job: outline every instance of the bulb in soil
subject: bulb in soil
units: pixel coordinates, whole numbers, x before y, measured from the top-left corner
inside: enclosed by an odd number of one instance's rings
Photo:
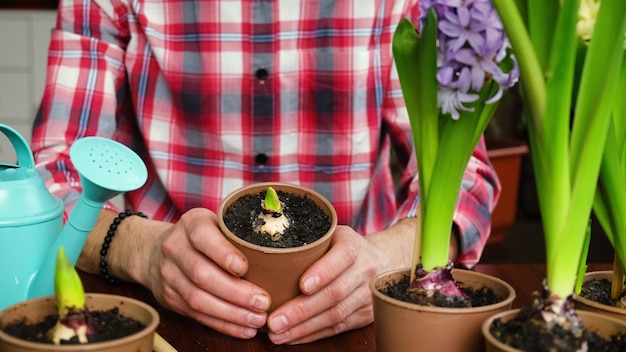
[[[260,225],[255,226],[254,230],[256,233],[269,235],[273,241],[279,241],[287,228],[289,228],[290,224],[289,219],[282,213],[276,217],[271,214],[259,213]]]
[[[284,233],[285,229],[289,228],[290,224],[289,218],[287,218],[283,212],[284,204],[279,199],[276,191],[272,187],[268,187],[265,198],[261,202],[261,212],[259,215],[259,224],[254,227],[255,233],[269,235],[273,241],[279,241]]]

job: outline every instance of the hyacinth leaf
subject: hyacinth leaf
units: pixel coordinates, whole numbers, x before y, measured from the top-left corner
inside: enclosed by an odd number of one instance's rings
[[[433,169],[436,157],[438,144],[438,122],[434,117],[438,116],[436,71],[436,12],[431,8],[421,36],[417,32],[413,24],[408,19],[402,19],[398,25],[394,34],[392,45],[393,53],[399,75],[402,90],[411,125],[414,140],[421,144],[415,146],[417,162],[420,166],[420,187],[422,195],[427,192],[430,182],[431,173],[425,171]]]
[[[437,35],[437,16],[435,10],[431,8],[429,12],[420,36],[411,22],[406,19],[401,20],[394,33],[392,49],[411,126],[419,172],[420,193],[419,220],[427,219],[426,213],[432,216],[429,204],[431,184],[437,158],[439,143],[439,109],[437,103],[437,94],[438,84],[436,79],[437,59],[436,39]],[[450,229],[446,230],[447,234],[443,236],[439,232],[425,231],[421,224],[416,229],[416,236],[422,236],[416,239],[412,267],[422,260],[430,257],[443,258],[442,250],[446,249],[443,264],[438,260],[434,260],[442,267],[447,263],[447,257]],[[426,243],[428,247],[422,247],[422,242]],[[412,281],[415,273],[411,271]],[[444,243],[447,235],[448,241]],[[432,269],[425,266],[426,270]]]
[[[527,26],[535,51],[541,67],[546,68],[549,62],[551,48],[553,48],[553,37],[555,29],[555,20],[559,12],[559,0],[529,0],[528,6]]]
[[[626,174],[626,161],[623,157],[626,153],[626,112],[624,99],[614,99],[613,112],[608,133],[600,171],[600,182],[594,200],[593,209],[598,219],[614,249],[624,270],[626,270],[626,219],[623,215],[626,211]],[[622,54],[622,62],[619,74],[617,92],[623,92],[626,87],[626,50]]]
[[[623,238],[626,236],[626,218],[622,215],[626,213],[626,185],[624,182],[626,175],[620,162],[619,155],[622,150],[617,148],[617,142],[614,125],[612,120],[609,131],[607,136],[606,147],[603,155],[600,173],[600,182],[594,200],[593,209],[610,242],[623,263],[626,258],[626,248],[624,248]]]
[[[521,14],[515,1],[521,2],[521,0],[493,0],[492,2],[498,13],[504,26],[507,36],[513,48],[520,70],[520,81],[525,93],[524,97],[532,117],[528,122],[529,128],[533,130],[535,135],[542,135],[541,123],[536,123],[542,121],[545,103],[545,84],[543,79],[544,75],[540,63],[534,50],[517,50],[514,48],[532,48],[533,45]]]
[[[603,116],[606,121],[613,104],[613,95],[618,87],[616,81],[621,71],[623,55],[624,35],[626,28],[626,2],[622,1],[603,1],[600,7],[594,31],[603,34],[594,36],[590,42],[585,61],[575,108],[577,117],[574,122],[573,139],[572,143],[574,160],[580,160],[579,155],[584,154],[589,147],[586,142],[592,141],[596,142],[604,139],[590,139],[594,137],[601,137],[603,132],[589,131],[588,126],[602,125],[595,121],[597,116]],[[598,128],[606,128],[607,124]],[[578,123],[581,127],[577,128]]]
[[[529,28],[528,21],[528,11],[527,0],[514,0],[515,4],[511,5],[515,6],[525,27],[525,28]]]
[[[414,139],[416,152],[420,153],[421,157],[418,161],[418,169],[421,162],[424,173],[420,168],[420,184],[422,177],[426,176],[419,188],[427,192],[420,197],[425,197],[423,203],[431,203],[428,199],[431,180],[434,175],[434,167],[438,153],[438,148],[440,144],[439,133],[439,110],[437,98],[438,84],[436,77],[437,67],[437,15],[435,9],[431,7],[429,11],[422,29],[422,39],[415,48],[417,61],[412,62],[417,66],[419,71],[417,76],[410,78],[418,81],[416,94],[419,111],[418,115],[409,113],[412,128],[414,128],[419,132],[418,139]],[[411,61],[404,64],[411,64]]]
[[[266,193],[264,201],[264,205],[266,209],[271,210],[277,212],[281,212],[282,210],[282,206],[277,193],[273,187],[269,187],[266,191]]]
[[[623,170],[626,175],[626,99],[615,99],[613,109],[613,121],[618,145],[618,149]],[[626,92],[626,50],[624,50],[622,60],[621,70],[619,75],[617,92]]]
[[[85,298],[84,289],[80,278],[75,268],[71,263],[68,258],[63,247],[60,247],[58,251],[55,274],[55,297],[60,318],[64,317],[72,309],[81,309],[85,307]]]
[[[563,127],[569,124],[572,101],[572,91],[576,62],[576,53],[578,46],[578,40],[576,35],[577,15],[577,1],[566,1],[557,17],[554,41],[549,45],[552,49],[549,56],[547,75],[545,116],[550,116],[544,120],[544,138],[550,138],[550,147],[544,151],[549,154],[550,162],[553,166],[551,174],[554,179],[560,181],[561,186],[559,191],[565,198],[569,190],[568,164],[569,136],[569,129]],[[563,199],[557,196],[558,199]]]
[[[455,120],[449,117],[438,119],[442,125],[440,140],[446,142],[440,144],[437,159],[433,173],[439,176],[431,181],[431,186],[429,190],[429,198],[438,200],[429,204],[429,208],[424,210],[428,215],[424,216],[422,228],[422,255],[421,262],[425,270],[432,270],[433,268],[445,266],[449,255],[449,247],[453,218],[464,171],[477,144],[499,103],[485,104],[488,99],[494,95],[498,88],[494,81],[490,84],[485,84],[480,93],[480,97],[475,103],[467,105],[474,111],[461,111],[459,119]],[[441,224],[450,224],[450,227],[441,226]],[[474,130],[473,134],[467,133]]]
[[[583,245],[582,253],[580,257],[577,277],[574,290],[574,293],[580,294],[584,281],[584,277],[588,267],[587,264],[587,260],[590,243],[591,237],[591,221],[590,219],[588,224],[586,233],[585,234],[585,239]]]

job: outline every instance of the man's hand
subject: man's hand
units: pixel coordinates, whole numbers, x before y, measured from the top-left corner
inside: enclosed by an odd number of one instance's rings
[[[275,343],[280,344],[287,343],[292,344],[309,342],[370,324],[373,320],[372,296],[369,287],[370,280],[379,272],[395,268],[408,267],[410,260],[410,250],[415,228],[412,219],[395,229],[398,233],[381,233],[365,238],[347,226],[337,226],[329,252],[309,268],[303,275],[300,281],[300,286],[303,294],[275,310],[268,318],[269,338]]]
[[[189,316],[218,331],[239,338],[250,338],[256,335],[257,329],[265,325],[270,301],[266,291],[240,278],[248,270],[248,262],[244,255],[225,238],[218,227],[216,215],[209,210],[197,208],[184,213],[176,224],[144,219],[137,217],[130,217],[121,223],[110,253],[109,264],[114,270],[112,274],[123,279],[137,282],[149,288],[160,303],[173,311]]]

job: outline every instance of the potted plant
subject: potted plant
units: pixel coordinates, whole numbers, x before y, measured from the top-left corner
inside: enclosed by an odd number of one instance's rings
[[[0,350],[4,352],[47,351],[112,351],[119,352],[152,351],[155,331],[159,321],[159,316],[155,309],[140,301],[122,296],[91,293],[85,294],[81,281],[74,267],[67,257],[61,246],[57,258],[55,277],[55,296],[35,298],[5,308],[0,314]]]
[[[226,238],[242,251],[249,261],[248,272],[242,277],[268,291],[271,298],[270,312],[301,293],[299,282],[301,276],[307,268],[327,252],[337,223],[337,216],[334,208],[326,198],[313,190],[297,185],[274,182],[265,182],[248,185],[233,192],[223,199],[217,211],[218,223]]]
[[[499,351],[502,344],[521,349],[564,351],[563,346],[582,350],[593,343],[586,333],[597,330],[598,322],[591,322],[591,313],[574,311],[573,295],[584,246],[603,153],[605,140],[610,139],[608,134],[618,75],[623,57],[624,32],[626,28],[626,3],[622,1],[603,1],[599,9],[593,35],[587,48],[577,37],[580,0],[548,1],[539,2],[533,1],[493,0],[502,20],[520,66],[520,80],[527,108],[529,141],[537,187],[545,241],[547,273],[545,283],[532,305],[485,322],[484,331],[490,350]],[[545,338],[539,338],[526,332],[517,334],[522,341],[515,341],[497,327],[516,326],[517,330],[537,327],[536,331],[546,333]],[[522,342],[547,341],[553,344],[546,346],[521,347]],[[626,326],[612,319],[613,328],[604,330],[623,333]]]
[[[382,274],[372,280],[370,285],[373,295],[377,348],[382,351],[404,351],[407,346],[421,346],[424,350],[449,351],[482,351],[480,327],[484,319],[496,312],[510,309],[515,293],[511,286],[498,279],[467,270],[454,269],[449,259],[449,248],[453,227],[453,219],[464,171],[496,108],[504,90],[512,86],[518,80],[515,60],[508,52],[502,26],[495,11],[488,0],[468,2],[420,1],[420,33],[408,19],[402,20],[395,31],[392,48],[411,125],[418,166],[420,190],[415,246],[412,266],[404,270]],[[492,294],[496,299],[478,307],[473,292]],[[391,297],[388,293],[392,286],[401,287],[399,295]],[[463,28],[472,28],[470,33]]]

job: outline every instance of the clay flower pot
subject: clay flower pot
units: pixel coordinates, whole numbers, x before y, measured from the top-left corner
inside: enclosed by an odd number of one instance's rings
[[[41,322],[47,316],[57,314],[54,296],[41,297],[29,300],[9,306],[0,313],[0,351],[7,352],[22,352],[49,351],[53,352],[78,351],[140,352],[153,352],[153,345],[154,333],[159,323],[159,316],[156,310],[147,304],[128,297],[108,294],[88,293],[85,295],[87,308],[92,311],[108,310],[117,307],[121,315],[134,319],[144,324],[145,328],[139,332],[116,340],[83,344],[74,344],[56,345],[52,344],[26,341],[9,335],[2,330],[6,325],[20,320],[25,317],[28,322]]]
[[[626,322],[626,309],[600,303],[578,295],[573,295],[575,309],[595,312],[616,318]],[[585,273],[584,281],[587,281],[597,279],[606,279],[610,282],[612,278],[613,271],[597,271]]]
[[[608,338],[614,334],[626,334],[626,322],[620,320],[615,318],[594,312],[576,310],[586,328],[597,333],[604,338]],[[482,333],[485,339],[486,347],[485,352],[521,352],[520,350],[503,343],[490,333],[490,328],[494,320],[499,319],[505,322],[516,316],[521,309],[517,309],[495,314],[484,321],[482,328]]]
[[[220,228],[228,240],[232,242],[238,249],[242,251],[249,261],[249,269],[243,278],[268,291],[271,298],[270,312],[300,294],[299,279],[306,269],[325,254],[329,248],[332,236],[337,224],[337,216],[334,208],[327,199],[317,192],[298,185],[272,182],[264,182],[250,185],[239,189],[231,193],[223,200],[218,209],[217,215]],[[247,194],[258,194],[266,190],[270,185],[278,192],[284,192],[308,198],[314,201],[330,219],[330,228],[322,237],[315,241],[302,246],[286,248],[274,248],[257,245],[243,239],[234,234],[226,225],[224,221],[224,215],[227,209],[238,199]]]
[[[377,350],[387,352],[394,352],[407,351],[413,346],[419,346],[419,350],[428,351],[450,352],[467,351],[483,351],[484,347],[483,339],[481,335],[481,328],[483,321],[494,314],[511,309],[512,303],[516,296],[513,287],[500,279],[487,275],[467,270],[452,270],[453,277],[465,287],[470,287],[478,289],[484,286],[489,287],[504,300],[495,304],[478,307],[462,308],[453,308],[426,306],[408,303],[388,297],[379,291],[386,286],[400,281],[404,276],[409,275],[409,269],[404,269],[381,274],[374,278],[370,283],[370,289],[373,295],[374,320]]]

